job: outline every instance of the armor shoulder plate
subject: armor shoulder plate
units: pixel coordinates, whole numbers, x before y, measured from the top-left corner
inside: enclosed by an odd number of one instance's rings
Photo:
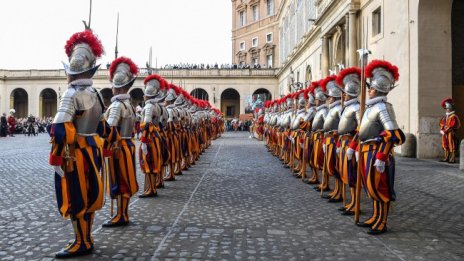
[[[72,87],[69,87],[65,92],[61,98],[59,107],[55,116],[53,123],[57,123],[72,122],[76,111],[76,105],[75,107],[74,97],[76,93],[76,89]]]
[[[75,98],[75,105],[77,110],[80,111],[85,111],[93,107],[99,98],[95,95],[98,92],[92,87],[81,87],[77,86],[76,92],[74,96]]]
[[[117,100],[112,103],[111,104],[105,113],[105,118],[108,124],[113,127],[116,126],[118,126],[120,119],[122,116],[122,110],[124,106],[125,105],[121,102]]]
[[[377,104],[373,107],[376,107],[379,113],[379,120],[383,126],[384,130],[392,130],[399,129],[396,119],[396,117],[392,104],[391,104],[387,102],[382,102]]]
[[[155,106],[151,103],[146,103],[142,111],[143,119],[142,121],[145,123],[151,123],[153,119],[154,115],[153,114],[153,110]]]

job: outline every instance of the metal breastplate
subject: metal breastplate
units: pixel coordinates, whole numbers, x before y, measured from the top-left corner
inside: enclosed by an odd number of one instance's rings
[[[354,103],[344,108],[344,109],[341,116],[338,128],[338,132],[341,136],[342,135],[354,132],[359,124],[357,114],[359,114],[360,107],[359,103]]]
[[[330,109],[324,122],[324,131],[326,132],[330,132],[338,130],[339,120],[340,122],[340,117],[341,105],[336,105]]]
[[[292,122],[292,127],[290,127],[294,130],[299,129],[300,125],[300,122],[306,118],[306,114],[307,114],[305,110],[303,108],[302,110],[298,110],[297,114]]]
[[[133,134],[133,129],[135,124],[136,118],[134,110],[129,100],[126,100],[122,103],[126,106],[123,106],[121,115],[120,126],[120,136],[123,138],[132,138]]]
[[[73,122],[75,127],[78,134],[86,135],[95,134],[97,130],[99,122],[102,120],[103,109],[102,105],[99,100],[98,93],[93,87],[80,87],[76,89],[76,93],[74,96],[74,102],[76,107],[76,111],[83,112],[83,113],[79,118],[75,118]]]
[[[313,107],[312,107],[307,110],[306,116],[304,120],[308,122],[312,122],[314,118],[316,113],[316,109]]]
[[[385,130],[393,130],[398,129],[398,124],[397,124],[395,115],[391,104],[384,102],[379,102],[367,108],[363,116],[361,125],[359,133],[359,137],[361,141],[365,141],[377,138],[379,137],[381,132]]]
[[[165,106],[161,106],[160,104],[161,111],[160,124],[164,125],[162,126],[167,126],[168,118],[169,118],[169,114]]]
[[[323,130],[324,126],[324,122],[327,114],[327,108],[323,108],[319,110],[318,110],[315,115],[314,118],[312,125],[312,131],[319,131]]]

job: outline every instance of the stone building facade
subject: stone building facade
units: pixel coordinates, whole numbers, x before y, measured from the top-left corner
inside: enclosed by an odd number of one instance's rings
[[[276,12],[280,34],[280,69],[278,73],[280,96],[290,92],[296,84],[306,85],[312,80],[317,80],[339,70],[341,65],[346,67],[360,64],[356,50],[365,47],[372,52],[368,60],[381,59],[388,60],[400,68],[400,79],[397,86],[388,96],[396,111],[398,123],[404,132],[412,135],[409,141],[415,143],[417,156],[421,158],[437,157],[441,152],[438,122],[444,111],[439,105],[443,98],[451,96],[458,101],[457,112],[460,117],[464,113],[464,48],[462,44],[464,33],[464,2],[455,0],[297,0],[282,0],[281,9]],[[464,137],[462,130],[459,137]]]
[[[281,0],[232,0],[232,62],[238,65],[249,65],[253,66],[258,64],[262,67],[267,68],[275,68],[279,63],[279,43],[278,24],[276,13],[280,8]]]

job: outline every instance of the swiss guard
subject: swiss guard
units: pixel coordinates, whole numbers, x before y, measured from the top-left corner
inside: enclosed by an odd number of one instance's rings
[[[72,223],[75,235],[74,241],[66,246],[56,254],[56,258],[66,258],[83,255],[90,254],[95,246],[91,234],[95,211],[101,209],[103,202],[103,185],[100,175],[103,159],[103,142],[100,136],[104,133],[104,121],[103,117],[104,107],[103,102],[97,90],[93,86],[92,78],[99,66],[95,62],[104,52],[101,41],[89,30],[73,34],[64,47],[69,60],[69,64],[64,64],[68,82],[68,88],[62,96],[58,111],[54,118],[50,133],[52,147],[49,158],[49,162],[55,169],[55,184],[58,207],[60,214],[65,218],[70,218]]]
[[[442,117],[440,121],[440,133],[442,136],[442,140],[441,145],[445,153],[445,158],[440,161],[444,162],[455,163],[456,151],[458,147],[458,140],[456,132],[460,127],[460,121],[454,110],[455,104],[454,100],[450,98],[447,98],[442,101],[441,105],[446,111],[445,116]]]
[[[101,226],[106,227],[110,227],[123,226],[129,224],[129,217],[128,210],[130,198],[138,191],[138,186],[136,176],[135,152],[136,150],[134,137],[135,131],[136,112],[130,101],[130,96],[128,92],[135,80],[138,73],[138,69],[131,59],[124,57],[120,57],[112,62],[109,70],[113,95],[110,106],[105,113],[105,118],[108,125],[107,136],[105,143],[105,156],[109,156],[108,177],[109,190],[111,199],[117,199],[117,214]]]
[[[364,186],[369,197],[373,202],[373,216],[363,222],[358,222],[358,226],[369,228],[368,234],[377,235],[387,231],[387,219],[391,202],[396,199],[394,188],[395,170],[395,163],[393,153],[393,146],[400,145],[406,140],[404,134],[398,126],[392,104],[387,101],[387,94],[395,87],[395,83],[399,77],[398,68],[387,61],[374,60],[366,66],[365,73],[366,77],[370,79],[366,109],[363,116],[359,130],[359,162]],[[351,153],[357,147],[358,143],[354,140],[350,145]]]
[[[340,174],[340,177],[343,183],[343,193],[345,205],[341,209],[343,215],[354,215],[355,199],[355,192],[357,173],[357,164],[352,150],[350,150],[351,155],[346,152],[357,131],[360,120],[360,106],[358,98],[360,92],[361,74],[361,70],[355,67],[351,67],[343,70],[338,74],[337,81],[338,86],[341,86],[343,93],[344,106],[340,117],[340,121],[338,127],[338,133],[339,139],[337,145],[337,149],[338,159],[337,168]],[[346,204],[347,200],[345,188],[349,186],[350,202]]]
[[[164,99],[164,94],[161,93],[160,89],[165,89],[164,80],[158,75],[150,75],[144,79],[145,88],[144,93],[145,106],[142,110],[141,131],[142,129],[141,144],[139,151],[139,159],[141,170],[145,175],[144,188],[143,193],[138,197],[143,198],[153,197],[157,196],[157,187],[162,184],[161,168],[163,161],[162,149],[163,149],[160,124],[162,119],[163,111],[162,107],[159,103],[159,99]]]
[[[336,144],[338,143],[338,127],[342,108],[341,103],[341,95],[342,93],[340,88],[336,83],[336,76],[330,76],[322,81],[321,86],[326,89],[329,102],[329,110],[325,119],[323,127],[324,133],[323,152],[324,150],[324,167],[322,183],[321,187],[328,187],[330,177],[334,177],[334,190],[328,195],[323,197],[329,199],[330,203],[342,202],[342,184],[337,166]]]

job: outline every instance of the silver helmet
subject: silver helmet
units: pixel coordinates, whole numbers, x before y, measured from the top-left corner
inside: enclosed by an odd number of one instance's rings
[[[388,93],[395,87],[395,83],[398,79],[399,76],[397,67],[386,61],[374,60],[366,67],[366,77],[370,79],[370,87],[375,89],[380,92],[384,93]]]
[[[171,88],[169,88],[168,92],[167,90],[167,95],[165,99],[167,101],[173,101],[177,99],[177,95],[175,89]]]
[[[130,59],[125,57],[121,57],[112,62],[110,69],[110,78],[112,82],[112,86],[115,88],[119,88],[128,86],[132,86],[136,78],[138,71],[138,69],[134,62]]]
[[[328,77],[322,81],[321,85],[324,85],[326,90],[327,90],[327,94],[329,97],[340,98],[342,93],[341,88],[337,85],[336,80],[336,76],[332,76],[328,76]]]
[[[184,94],[180,94],[177,98],[174,103],[176,107],[177,106],[181,106],[185,104],[185,99],[183,95]]]
[[[343,86],[343,92],[352,97],[356,97],[359,96],[360,91],[361,77],[361,71],[359,68],[355,67],[352,67],[345,69],[340,72],[337,78],[337,83],[341,86]]]
[[[144,81],[145,88],[144,93],[144,95],[148,97],[153,97],[158,95],[160,91],[161,87],[161,80],[162,78],[158,75],[151,75],[147,77],[146,77]]]
[[[286,104],[287,108],[289,108],[293,106],[293,98],[290,94],[286,100]]]
[[[306,99],[304,91],[302,91],[298,96],[298,105],[301,106],[305,106],[306,104]]]
[[[71,75],[76,75],[88,72],[92,75],[96,72],[100,65],[96,65],[96,60],[104,53],[102,44],[98,38],[89,30],[84,31],[73,34],[67,42],[65,46],[65,50],[68,57],[69,64],[63,63],[66,74]]]

